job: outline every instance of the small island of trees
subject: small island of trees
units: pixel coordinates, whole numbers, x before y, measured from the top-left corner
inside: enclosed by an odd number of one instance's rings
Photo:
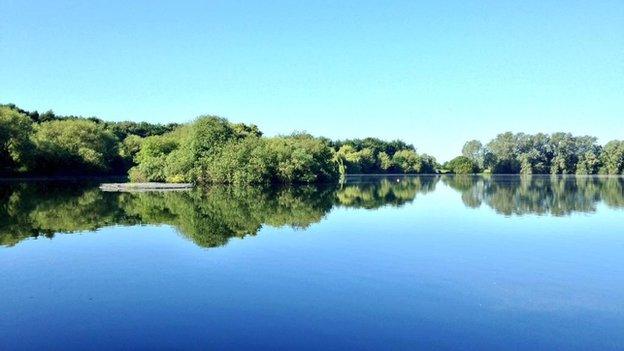
[[[466,143],[461,155],[440,166],[432,156],[417,153],[414,146],[398,140],[388,142],[375,138],[355,139],[336,141],[303,133],[271,137],[264,136],[257,126],[231,122],[216,116],[200,116],[191,123],[162,125],[143,122],[107,122],[95,117],[59,116],[50,111],[45,113],[29,112],[11,104],[0,106],[0,176],[9,177],[73,175],[128,175],[131,181],[180,182],[238,184],[282,184],[335,182],[349,174],[425,174],[446,173],[469,174],[474,173],[513,174],[624,174],[624,140],[614,140],[603,146],[597,144],[597,138],[588,136],[574,136],[568,133],[541,134],[503,133],[486,144],[473,140]]]

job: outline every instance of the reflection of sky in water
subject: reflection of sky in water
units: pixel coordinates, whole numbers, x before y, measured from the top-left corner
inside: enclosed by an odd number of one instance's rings
[[[421,193],[401,206],[384,206],[371,210],[337,205],[304,230],[263,225],[256,237],[231,238],[225,246],[203,249],[171,226],[128,226],[106,227],[94,232],[82,231],[80,235],[58,235],[52,240],[25,240],[13,247],[0,249],[0,311],[0,345],[2,349],[25,348],[197,348],[208,345],[214,348],[293,349],[318,349],[331,344],[337,349],[539,349],[616,350],[624,348],[624,254],[624,213],[617,208],[598,202],[593,212],[573,211],[563,216],[533,214],[505,216],[486,204],[474,209],[464,206],[460,192],[439,181],[434,190]]]

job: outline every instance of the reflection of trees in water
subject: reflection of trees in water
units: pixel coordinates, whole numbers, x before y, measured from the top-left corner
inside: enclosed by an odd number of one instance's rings
[[[332,189],[323,189],[310,186],[293,188],[267,189],[248,187],[214,187],[185,192],[122,194],[120,202],[126,213],[139,217],[143,223],[154,224],[168,224],[176,227],[181,234],[200,246],[211,247],[224,245],[232,237],[244,237],[248,235],[255,235],[264,224],[275,227],[288,226],[296,228],[304,228],[321,220],[332,207]]]
[[[0,185],[0,245],[11,246],[28,237],[46,236],[51,237],[56,233],[69,233],[95,230],[109,225],[167,224],[177,228],[181,235],[204,247],[222,246],[232,237],[243,237],[256,234],[262,226],[304,228],[321,221],[333,206],[374,209],[384,206],[400,206],[414,200],[417,195],[434,191],[439,180],[461,193],[463,203],[469,207],[478,207],[484,203],[504,215],[547,214],[560,216],[576,212],[593,212],[600,201],[611,207],[624,208],[624,178],[607,177],[558,177],[540,176],[510,177],[498,176],[486,177],[457,175],[439,177],[421,176],[409,177],[359,178],[337,187],[310,186],[273,188],[215,186],[186,192],[110,193],[100,192],[96,184],[80,183],[9,183]]]
[[[104,226],[142,224],[166,224],[174,226],[184,236],[201,246],[210,247],[223,245],[232,237],[243,237],[247,235],[255,235],[262,226],[306,228],[313,223],[319,222],[332,208],[335,196],[335,188],[309,186],[262,189],[249,187],[214,187],[198,189],[189,192],[115,193],[102,192],[94,185],[74,183],[36,185],[32,183],[24,184],[13,183],[3,187],[0,193],[0,245],[11,246],[28,237],[46,236],[51,237],[56,233],[71,233],[81,231],[92,231]]]
[[[346,207],[373,209],[389,205],[396,206],[400,206],[413,201],[418,193],[426,193],[434,191],[439,177],[431,176],[402,176],[375,178],[363,176],[355,178],[349,183],[342,185],[336,194],[337,204]]]
[[[600,194],[601,198],[607,206],[614,208],[624,208],[624,179],[619,177],[609,177],[604,180],[604,186],[600,188]]]
[[[499,213],[506,215],[547,214],[558,216],[567,215],[574,212],[595,212],[597,203],[603,201],[609,207],[624,207],[624,196],[623,192],[624,178],[614,177],[585,177],[563,176],[493,176],[489,177],[467,176],[445,176],[442,181],[452,188],[461,192],[463,201],[466,206],[475,208],[484,203]]]
[[[61,183],[46,182],[46,183],[9,183],[0,185],[0,245],[13,245],[28,237],[46,236],[51,237],[56,233],[67,233],[94,230],[103,226],[119,224],[128,224],[137,223],[136,219],[128,218],[122,210],[117,205],[114,194],[100,192],[96,187],[86,185],[82,183],[65,182]]]

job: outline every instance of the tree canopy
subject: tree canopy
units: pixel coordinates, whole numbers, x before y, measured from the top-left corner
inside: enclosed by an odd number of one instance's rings
[[[467,174],[478,173],[479,169],[477,162],[465,156],[458,156],[445,164],[444,168],[448,170],[452,173],[459,174]]]
[[[26,171],[32,160],[34,150],[30,136],[33,130],[32,123],[30,119],[24,115],[8,107],[0,106],[0,174],[12,174],[20,171]]]
[[[484,146],[479,142],[475,140],[467,142],[462,151],[463,156],[468,158],[476,164],[480,171],[503,174],[579,174],[583,175],[600,174],[623,174],[624,168],[624,141],[611,141],[603,147],[597,144],[597,138],[590,136],[575,136],[569,133],[537,134],[530,134],[505,132],[499,135]]]
[[[134,163],[134,158],[140,148],[143,138],[165,134],[174,130],[180,125],[176,124],[161,125],[144,122],[106,122],[96,117],[60,116],[51,111],[40,113],[36,111],[26,111],[12,104],[0,105],[0,175],[10,176],[21,175],[52,175],[125,174]]]
[[[117,122],[104,121],[96,117],[60,116],[51,111],[42,113],[24,110],[12,104],[0,105],[0,176],[42,175],[127,175],[134,181],[182,182],[239,184],[302,183],[334,182],[347,175],[362,174],[424,174],[447,172],[460,174],[473,173],[522,174],[575,174],[584,175],[601,174],[624,175],[624,140],[614,140],[601,147],[593,136],[575,136],[569,133],[531,134],[505,132],[484,144],[477,140],[470,140],[464,144],[460,156],[440,166],[432,156],[418,152],[414,146],[399,140],[386,141],[376,138],[351,139],[335,141],[302,133],[269,137],[264,136],[256,125],[233,123],[219,116],[204,115],[187,124],[157,124],[127,121]]]
[[[144,140],[136,157],[137,165],[129,171],[133,181],[157,181],[235,184],[302,183],[332,182],[338,178],[338,167],[332,150],[326,140],[306,134],[297,134],[267,138],[263,137],[257,127],[231,123],[224,119],[214,116],[202,116],[192,123],[160,136],[149,137]]]
[[[37,162],[33,170],[43,173],[51,174],[64,173],[105,173],[111,170],[114,159],[118,155],[117,140],[113,133],[92,121],[86,120],[57,120],[42,123],[36,126],[33,138],[37,151]]]
[[[342,166],[346,174],[365,174],[416,173],[435,173],[437,164],[435,158],[425,154],[417,154],[415,147],[397,139],[389,142],[374,138],[367,138],[363,139],[353,139],[342,141],[332,142],[338,161]]]

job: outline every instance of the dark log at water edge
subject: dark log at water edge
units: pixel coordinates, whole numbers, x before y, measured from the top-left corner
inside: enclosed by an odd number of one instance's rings
[[[135,192],[158,191],[176,191],[187,190],[193,188],[195,184],[189,183],[163,183],[152,182],[148,183],[105,183],[101,184],[99,188],[103,191],[112,192]]]

